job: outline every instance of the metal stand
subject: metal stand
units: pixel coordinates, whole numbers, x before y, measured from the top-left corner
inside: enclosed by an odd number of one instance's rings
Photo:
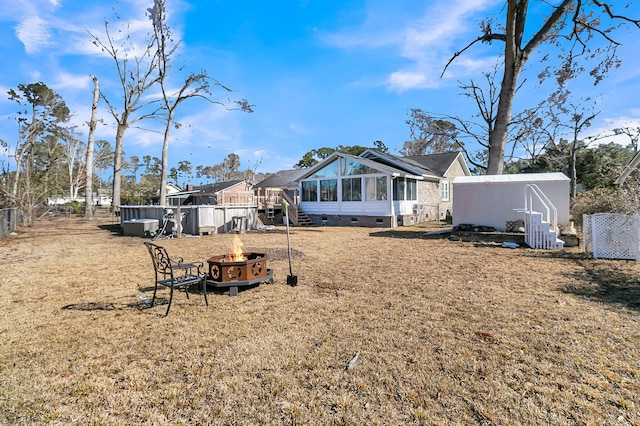
[[[215,281],[208,278],[208,274],[203,280],[205,293],[206,295],[206,286],[210,285],[217,288],[229,288],[229,296],[237,296],[238,292],[238,287],[249,286],[257,284],[263,282],[268,281],[272,284],[274,284],[273,271],[272,269],[268,269],[266,275],[264,276],[244,281],[229,281],[227,282]]]

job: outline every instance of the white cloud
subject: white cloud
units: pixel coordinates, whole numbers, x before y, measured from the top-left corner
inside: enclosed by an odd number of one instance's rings
[[[367,12],[367,18],[359,28],[346,30],[322,37],[323,41],[335,47],[350,50],[359,49],[363,50],[372,49],[380,50],[384,48],[396,51],[396,57],[390,57],[390,61],[397,62],[397,57],[402,57],[407,61],[405,65],[391,72],[385,80],[388,88],[393,91],[401,92],[417,88],[434,88],[442,85],[444,80],[452,80],[469,75],[480,67],[485,66],[489,59],[474,59],[470,52],[466,58],[460,58],[453,63],[442,80],[440,76],[448,60],[452,57],[454,50],[451,46],[462,46],[467,38],[472,37],[471,33],[476,30],[474,20],[479,12],[484,12],[499,3],[495,0],[460,0],[452,1],[442,0],[429,3],[418,19],[409,15],[405,16],[403,21],[396,20],[387,22],[384,18],[391,15],[387,9],[392,6],[385,2],[373,5]]]
[[[50,27],[46,21],[37,16],[33,16],[22,20],[16,27],[16,36],[23,44],[27,53],[30,54],[35,53],[42,48],[49,46],[49,42],[51,35]]]
[[[289,126],[291,130],[298,134],[312,134],[313,132],[309,129],[297,123],[290,123]]]
[[[388,81],[388,85],[394,90],[401,92],[414,88],[419,87],[424,87],[427,80],[425,73],[418,72],[402,71],[396,71],[390,75]]]

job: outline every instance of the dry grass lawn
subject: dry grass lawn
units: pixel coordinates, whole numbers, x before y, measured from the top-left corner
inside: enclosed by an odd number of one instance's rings
[[[142,238],[117,236],[108,217],[90,221],[72,218],[42,222],[0,242],[0,424],[324,424],[501,424],[640,424],[640,266],[637,262],[588,259],[578,248],[557,252],[502,248],[496,245],[421,238],[424,227],[387,230],[360,228],[292,228],[293,266],[300,285],[287,287],[286,235],[283,228],[264,233],[252,232],[242,235],[245,251],[266,252],[277,283],[240,291],[236,298],[221,292],[210,294],[208,308],[199,292],[176,294],[170,315],[163,319],[166,305],[147,308],[140,298],[151,298],[152,266]],[[226,252],[232,238],[228,233],[208,236],[158,241],[173,255],[202,260]],[[353,369],[344,368],[357,351],[360,355]],[[164,289],[160,297],[165,304],[169,293]]]

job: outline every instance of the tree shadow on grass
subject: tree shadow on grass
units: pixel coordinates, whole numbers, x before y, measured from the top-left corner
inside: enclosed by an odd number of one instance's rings
[[[101,229],[109,232],[115,235],[122,235],[122,229],[119,223],[114,223],[112,224],[102,224],[97,227]]]
[[[61,308],[63,310],[92,311],[105,311],[128,310],[141,310],[150,308],[150,304],[142,300],[129,303],[118,303],[102,301],[103,302],[86,302],[66,305]],[[169,303],[167,299],[164,303],[160,300],[156,300],[156,305]]]
[[[630,270],[615,270],[605,263],[601,262],[594,262],[588,259],[575,259],[575,262],[582,267],[580,271],[569,274],[581,283],[577,285],[566,285],[561,288],[562,292],[575,295],[583,298],[635,310],[640,312],[640,278],[637,274]]]

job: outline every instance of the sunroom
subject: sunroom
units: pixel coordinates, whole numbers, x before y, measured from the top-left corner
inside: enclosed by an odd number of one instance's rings
[[[298,179],[300,194],[300,208],[317,224],[331,225],[396,226],[398,216],[413,214],[418,199],[417,180],[423,180],[422,176],[414,175],[400,169],[381,164],[365,158],[339,153],[334,153],[312,168]]]

